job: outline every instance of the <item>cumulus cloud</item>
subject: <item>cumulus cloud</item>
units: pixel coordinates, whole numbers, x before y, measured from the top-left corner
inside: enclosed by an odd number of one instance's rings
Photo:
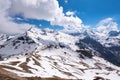
[[[0,32],[10,34],[17,34],[22,33],[28,29],[31,28],[29,27],[33,25],[25,24],[18,24],[14,22],[13,22],[11,18],[5,15],[5,13],[1,13],[0,16]]]
[[[33,26],[34,25],[26,24],[20,24],[13,22],[12,17],[9,16],[12,16],[21,15],[25,18],[35,19],[40,20],[45,20],[50,22],[52,24],[50,25],[55,25],[62,26],[66,29],[81,29],[82,21],[80,18],[72,16],[74,15],[74,12],[72,12],[68,11],[65,15],[63,12],[63,7],[60,6],[57,0],[3,0],[5,1],[1,0],[0,1],[0,19],[1,17],[0,22],[0,31],[7,32],[14,32],[14,33],[18,32],[20,33],[29,28],[29,26]],[[10,30],[6,30],[7,27],[7,29],[11,29]],[[28,27],[25,27],[26,26]]]
[[[30,28],[30,26],[31,26],[33,25],[25,24],[18,24],[14,22],[13,21],[11,17],[9,15],[8,11],[11,5],[11,4],[10,0],[4,0],[6,1],[0,0],[0,32],[10,34],[16,34],[21,33],[26,30]]]
[[[112,18],[107,18],[105,19],[100,21],[97,25],[97,31],[101,32],[102,33],[109,33],[111,31],[119,31],[118,26],[119,25],[115,22],[114,21]]]
[[[75,12],[70,12],[69,10],[66,14],[66,16],[63,12],[63,7],[60,7],[58,1],[56,0],[12,0],[12,7],[10,9],[10,13],[13,15],[19,14],[21,13],[24,17],[28,18],[32,18],[40,20],[45,20],[50,21],[51,25],[57,25],[65,27],[65,28],[72,27],[72,28],[81,27],[82,22],[80,18],[76,17],[73,17],[74,13]]]
[[[59,16],[59,17],[52,21],[51,22],[52,25],[55,25],[64,26],[65,29],[79,29],[77,28],[81,29],[82,27],[81,23],[82,25],[82,21],[77,17],[69,16],[71,17],[63,16]]]
[[[68,0],[65,0],[65,3],[68,3]]]
[[[75,14],[75,12],[71,11],[67,11],[66,14],[68,16],[74,16]]]
[[[41,20],[41,19],[45,20],[50,21],[53,19],[54,19],[54,17],[59,15],[60,14],[61,16],[62,12],[62,7],[59,7],[58,1],[56,0],[11,0],[12,4],[11,2],[11,6],[9,10],[10,14],[13,15],[22,14],[24,17],[29,18]]]

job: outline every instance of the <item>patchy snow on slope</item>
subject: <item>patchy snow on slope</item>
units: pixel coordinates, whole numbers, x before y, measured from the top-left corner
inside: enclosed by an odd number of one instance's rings
[[[120,46],[120,41],[119,43],[120,39],[120,31],[115,31],[111,29],[109,32],[105,32],[105,34],[102,30],[102,32],[96,31],[98,30],[87,31],[88,35],[92,38],[96,40],[106,47],[116,46]]]
[[[5,70],[16,73],[17,74],[22,77],[34,77],[36,76],[45,78],[48,77],[53,77],[55,76],[68,79],[79,79],[92,80],[97,76],[107,79],[113,80],[120,79],[119,76],[120,74],[118,73],[117,75],[117,72],[120,72],[120,68],[111,64],[103,59],[98,57],[93,57],[92,59],[86,58],[87,59],[82,59],[77,56],[79,56],[78,53],[74,52],[75,51],[71,51],[68,49],[56,49],[52,48],[54,49],[49,49],[43,50],[38,52],[33,55],[26,56],[26,60],[25,61],[25,56],[23,59],[19,59],[14,57],[14,60],[9,59],[8,59],[4,61],[0,62],[0,66],[1,65],[7,64],[4,66],[10,66],[17,69],[17,70],[8,69],[4,68]],[[29,68],[28,69],[27,71],[23,69],[20,69],[23,68],[19,65],[25,62],[27,62],[25,67]],[[16,61],[20,61],[19,63],[15,65],[9,64],[10,63]],[[16,67],[21,67],[19,68]],[[22,71],[19,71],[20,70]]]
[[[31,28],[26,32],[25,33],[14,37],[9,40],[4,42],[3,44],[4,46],[0,49],[0,53],[4,59],[3,61],[0,61],[0,66],[4,69],[8,71],[12,72],[22,77],[40,77],[47,78],[58,77],[66,79],[75,79],[92,80],[96,78],[106,79],[111,80],[119,80],[120,78],[120,67],[118,67],[101,58],[98,56],[93,55],[92,57],[88,57],[87,54],[90,55],[93,53],[88,53],[86,52],[88,50],[89,52],[89,47],[88,49],[83,49],[81,50],[85,51],[84,53],[78,51],[78,52],[75,50],[80,50],[80,49],[76,44],[76,42],[82,37],[76,36],[74,36],[61,32],[49,30],[44,30],[35,28]],[[91,34],[89,34],[92,36],[95,36]],[[93,51],[92,48],[90,51]],[[82,56],[82,57],[80,56],[81,54]],[[101,36],[102,37],[105,35]]]

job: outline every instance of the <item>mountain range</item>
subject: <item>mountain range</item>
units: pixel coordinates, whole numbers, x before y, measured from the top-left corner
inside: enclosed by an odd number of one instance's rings
[[[49,79],[64,80],[68,79],[87,80],[119,80],[120,78],[120,31],[110,31],[102,33],[101,31],[95,30],[86,30],[82,32],[74,33],[66,33],[61,31],[57,31],[46,29],[30,28],[29,30],[22,34],[12,36],[4,34],[0,34],[0,69],[0,75],[4,75],[16,80],[45,80]]]

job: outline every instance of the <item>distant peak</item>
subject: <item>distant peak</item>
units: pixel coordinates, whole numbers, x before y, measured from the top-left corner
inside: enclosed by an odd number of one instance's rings
[[[26,31],[31,31],[33,27],[31,27]]]

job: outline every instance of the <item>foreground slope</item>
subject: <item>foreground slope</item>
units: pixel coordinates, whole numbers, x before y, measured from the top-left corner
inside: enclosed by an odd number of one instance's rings
[[[2,69],[8,71],[20,77],[26,77],[30,78],[32,77],[51,78],[71,79],[75,79],[92,80],[98,79],[119,80],[120,78],[120,68],[114,65],[108,61],[98,56],[98,51],[97,51],[86,45],[86,47],[84,48],[80,48],[84,46],[82,45],[76,45],[80,38],[78,37],[73,36],[60,32],[48,30],[41,30],[33,28],[23,34],[14,37],[10,39],[2,44],[3,47],[0,50],[1,58],[4,60],[0,61],[1,70]]]

